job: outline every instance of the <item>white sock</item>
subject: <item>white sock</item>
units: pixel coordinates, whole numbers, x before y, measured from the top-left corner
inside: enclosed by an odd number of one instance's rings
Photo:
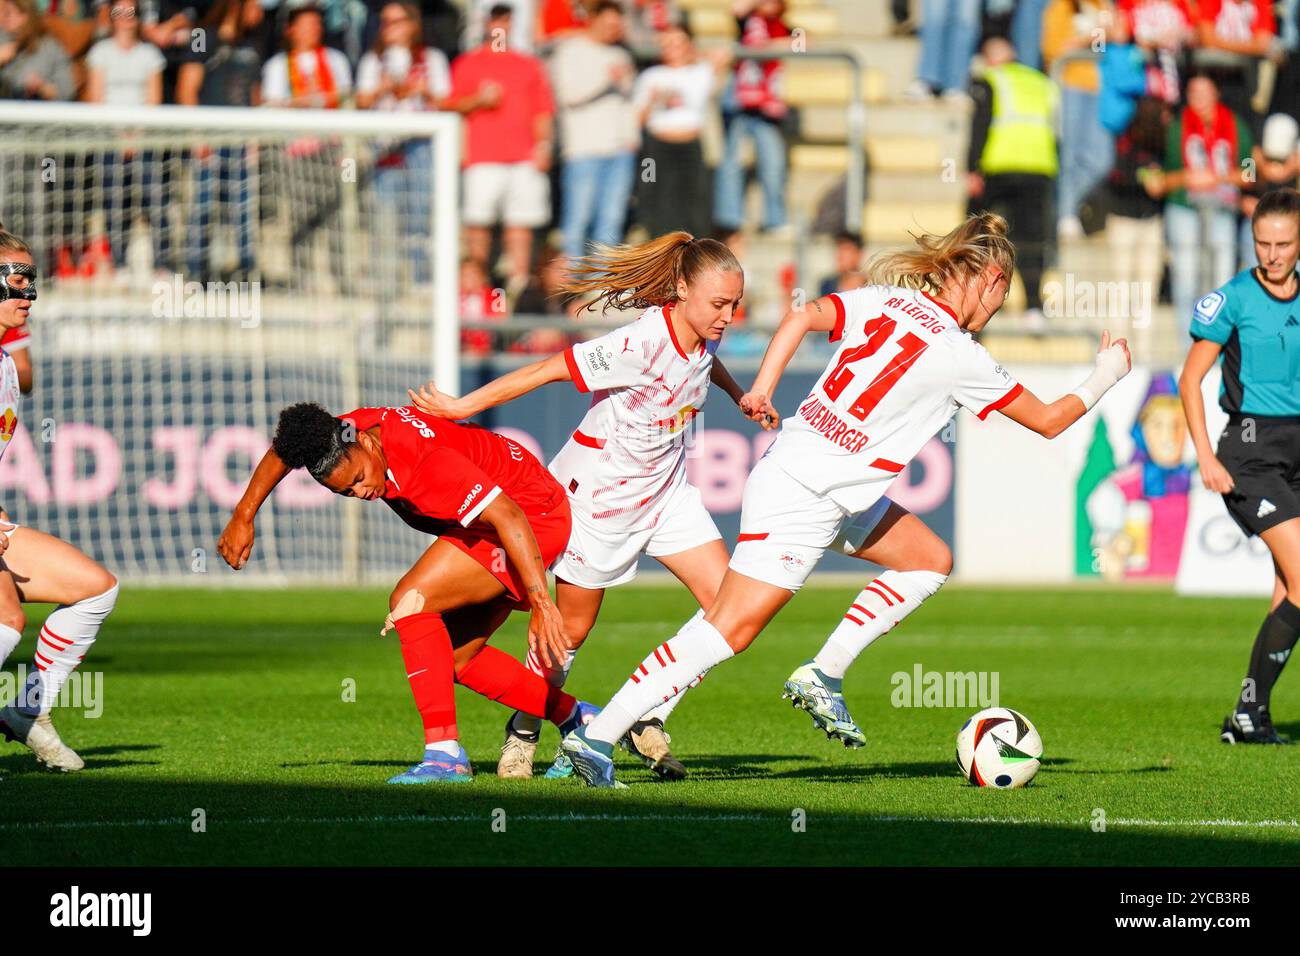
[[[530,671],[541,676],[554,688],[563,688],[577,653],[576,649],[567,649],[561,668],[555,668],[538,657],[535,651],[530,646],[525,659],[525,665]],[[532,715],[516,712],[512,720],[512,727],[520,733],[534,735],[540,732],[542,719]]]
[[[623,687],[587,727],[586,735],[589,739],[613,745],[622,738],[643,714],[678,695],[712,667],[731,657],[734,653],[720,632],[711,624],[703,620],[704,611],[700,611],[678,631],[674,637],[654,649],[637,668]]]
[[[13,651],[21,639],[21,632],[8,625],[0,624],[0,666],[2,666],[10,653]]]
[[[669,716],[678,704],[684,697],[687,691],[697,686],[703,680],[708,671],[700,674],[676,695],[649,711],[640,718],[646,722],[657,720],[662,724],[666,722]]]
[[[114,607],[119,591],[118,584],[100,594],[69,605],[62,605],[49,615],[41,631],[34,657],[36,671],[29,679],[19,711],[30,716],[48,715],[57,702],[61,689],[95,641],[100,626]]]
[[[948,576],[928,571],[884,572],[865,587],[851,605],[846,614],[814,659],[814,665],[828,677],[841,680],[852,663],[871,643],[894,627],[932,595],[946,582]]]
[[[453,757],[458,756],[460,751],[460,746],[458,740],[453,738],[453,739],[430,742],[425,743],[426,757],[430,751],[435,751]]]

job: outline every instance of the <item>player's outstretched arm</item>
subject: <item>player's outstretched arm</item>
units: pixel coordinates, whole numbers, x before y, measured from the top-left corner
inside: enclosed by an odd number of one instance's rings
[[[241,569],[250,555],[254,540],[254,519],[266,499],[290,470],[272,449],[268,449],[255,470],[227,525],[220,536],[217,546],[219,554],[235,571]]]
[[[1195,449],[1202,482],[1206,488],[1220,494],[1232,492],[1235,482],[1218,458],[1210,441],[1206,422],[1204,402],[1201,388],[1204,377],[1217,360],[1222,348],[1217,342],[1201,339],[1194,342],[1185,361],[1178,383],[1179,395],[1184,408],[1189,430]]]
[[[765,412],[775,419],[777,414],[770,400],[789,362],[808,333],[813,331],[830,333],[835,327],[837,312],[829,297],[822,297],[803,307],[793,309],[786,314],[769,344],[752,387],[740,402],[741,409],[751,417]]]
[[[408,388],[408,395],[415,406],[427,414],[450,420],[469,419],[487,409],[499,406],[552,382],[572,380],[564,353],[558,353],[548,358],[522,367],[504,375],[460,398],[456,398],[439,390],[431,380],[417,392]]]
[[[1095,368],[1086,380],[1072,392],[1049,404],[1043,402],[1027,389],[1000,410],[1003,415],[1048,439],[1055,438],[1078,420],[1099,401],[1104,394],[1131,370],[1131,359],[1126,340],[1121,338],[1112,343],[1108,332],[1103,332],[1100,350],[1097,355]]]
[[[529,643],[534,652],[557,668],[562,666],[569,644],[558,608],[552,601],[545,575],[546,569],[538,542],[523,510],[504,493],[499,493],[473,523],[486,525],[495,529],[510,561],[524,583],[531,610],[529,629]]]

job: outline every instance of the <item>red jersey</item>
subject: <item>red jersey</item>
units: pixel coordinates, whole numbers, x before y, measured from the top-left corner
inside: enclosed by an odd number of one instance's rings
[[[1278,32],[1271,4],[1266,0],[1199,0],[1198,9],[1200,22],[1212,24],[1216,37],[1227,41],[1248,42],[1258,31],[1274,35]]]
[[[454,525],[469,527],[498,495],[505,493],[531,519],[551,511],[567,499],[564,490],[542,464],[520,445],[479,426],[425,416],[413,407],[381,408],[361,408],[339,417],[363,432],[379,425],[381,445],[389,466],[383,500],[402,517],[415,519],[432,533],[440,533],[439,528]]]

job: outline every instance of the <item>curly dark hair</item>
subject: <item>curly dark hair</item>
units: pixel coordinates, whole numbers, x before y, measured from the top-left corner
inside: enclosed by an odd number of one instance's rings
[[[322,481],[334,470],[356,442],[354,426],[335,417],[319,404],[304,402],[287,407],[280,414],[271,447],[288,468],[306,468],[313,478]]]

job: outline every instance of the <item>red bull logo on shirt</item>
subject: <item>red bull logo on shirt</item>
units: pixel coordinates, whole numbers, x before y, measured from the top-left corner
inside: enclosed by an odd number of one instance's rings
[[[0,441],[7,443],[12,439],[16,425],[18,420],[15,412],[12,408],[8,408],[0,418]]]

